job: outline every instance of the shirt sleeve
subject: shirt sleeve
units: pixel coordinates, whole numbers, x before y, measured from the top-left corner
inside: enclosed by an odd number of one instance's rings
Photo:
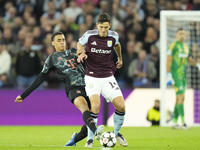
[[[174,47],[175,49],[175,44],[177,43],[173,43],[168,47],[167,51],[167,55],[172,56],[173,56],[173,55],[175,51]]]
[[[167,50],[167,55],[172,56],[172,50],[170,49]]]
[[[87,44],[88,42],[88,41],[90,34],[87,32],[89,31],[85,32],[83,36],[79,39],[79,43],[83,46]]]
[[[24,99],[33,91],[43,82],[48,74],[53,70],[54,70],[54,68],[52,60],[52,56],[50,55],[46,60],[42,71],[37,77],[28,89],[22,93],[21,97]]]
[[[33,91],[42,83],[47,75],[47,74],[41,72],[34,81],[21,95],[22,99],[24,99]]]
[[[42,70],[43,73],[47,73],[48,74],[53,70],[54,66],[52,60],[52,56],[50,55],[46,60]]]
[[[115,41],[115,45],[117,45],[119,41],[119,37],[117,32],[114,32],[117,34],[114,34]]]
[[[115,40],[115,45],[117,45],[119,41],[119,36],[117,32],[109,30],[108,32],[108,36],[113,37]]]

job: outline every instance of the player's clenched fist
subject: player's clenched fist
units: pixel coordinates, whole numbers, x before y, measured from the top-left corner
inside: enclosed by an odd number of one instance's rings
[[[85,62],[83,61],[87,59],[87,55],[84,53],[83,53],[79,55],[77,59],[77,60],[78,63]]]
[[[123,64],[122,60],[117,59],[119,60],[116,62],[116,68],[119,69],[123,66]]]
[[[23,101],[23,100],[20,95],[18,97],[17,95],[15,102],[20,103]]]

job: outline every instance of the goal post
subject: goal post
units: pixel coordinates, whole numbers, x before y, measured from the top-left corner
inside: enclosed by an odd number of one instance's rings
[[[166,120],[166,98],[167,94],[166,75],[166,56],[167,48],[171,42],[175,41],[176,40],[175,35],[178,28],[182,28],[186,31],[187,35],[186,42],[190,47],[191,45],[191,41],[192,41],[191,36],[194,33],[190,33],[191,29],[194,28],[192,25],[197,22],[199,25],[199,31],[200,29],[200,11],[161,11],[160,14],[160,99],[161,103],[160,108],[160,125],[164,127],[164,126],[168,126]],[[196,32],[196,28],[195,30],[192,30],[194,32]],[[199,38],[197,37],[192,37],[193,38]],[[195,41],[197,40],[199,39],[195,39]]]

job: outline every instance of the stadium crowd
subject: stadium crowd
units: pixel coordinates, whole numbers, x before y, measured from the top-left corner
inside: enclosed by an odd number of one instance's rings
[[[118,82],[122,89],[141,87],[159,87],[159,52],[160,10],[200,10],[200,0],[115,0],[5,0],[0,0],[0,88],[15,88],[24,89],[33,81],[41,70],[47,56],[54,53],[54,49],[51,45],[51,34],[56,31],[61,31],[65,34],[67,49],[71,47],[76,47],[76,44],[79,39],[87,30],[91,30],[96,28],[96,22],[97,16],[101,13],[108,13],[112,18],[112,23],[111,30],[116,31],[119,35],[119,41],[122,47],[123,63],[123,67],[116,71],[115,75]],[[51,73],[43,84],[42,88],[59,88],[63,86],[58,80],[55,73]],[[113,53],[114,59],[116,59],[116,55]]]

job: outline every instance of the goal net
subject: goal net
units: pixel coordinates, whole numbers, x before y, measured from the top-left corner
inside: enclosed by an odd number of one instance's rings
[[[186,32],[187,37],[185,42],[189,45],[192,56],[196,61],[200,62],[200,11],[161,11],[160,38],[160,89],[161,95],[161,120],[160,122],[161,126],[170,126],[166,121],[166,109],[170,109],[173,113],[173,109],[175,102],[175,89],[173,93],[170,93],[170,90],[173,90],[173,87],[166,87],[166,54],[168,45],[176,40],[175,34],[177,30],[182,27]],[[184,104],[185,112],[185,120],[190,122],[190,125],[195,125],[200,123],[200,73],[197,68],[188,65],[187,72],[187,87],[185,95],[186,95]],[[169,101],[171,102],[169,107]]]

